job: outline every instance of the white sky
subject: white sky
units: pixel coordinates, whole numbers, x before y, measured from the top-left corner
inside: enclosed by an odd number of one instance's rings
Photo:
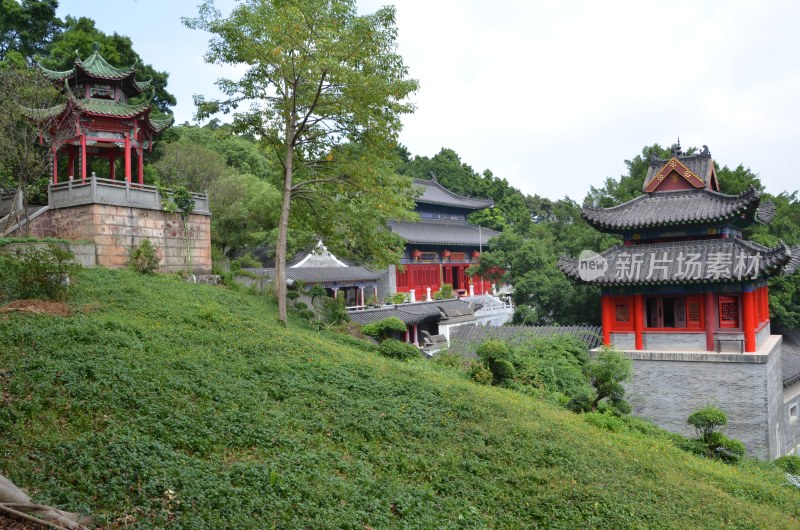
[[[646,144],[668,146],[680,136],[682,147],[708,145],[716,161],[732,167],[741,163],[759,173],[769,192],[797,191],[800,181],[795,165],[800,150],[800,1],[634,1],[396,0],[399,50],[421,88],[414,97],[417,113],[406,117],[400,139],[413,154],[432,156],[445,146],[453,149],[477,171],[489,169],[526,193],[558,198],[568,195],[580,202],[591,185],[600,186],[607,176],[617,177],[625,172],[624,160],[637,155]],[[213,81],[235,72],[203,63],[209,35],[183,27],[180,16],[196,16],[198,0],[60,0],[59,15],[90,16],[103,32],[128,35],[144,61],[170,73],[168,89],[177,96],[176,122],[192,121],[194,92],[214,96]],[[388,0],[360,0],[359,10],[371,13]],[[224,13],[229,12],[232,0],[216,0]]]

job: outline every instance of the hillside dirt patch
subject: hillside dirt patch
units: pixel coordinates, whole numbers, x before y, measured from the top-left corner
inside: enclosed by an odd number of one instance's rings
[[[30,299],[31,300],[16,300],[8,303],[0,308],[0,313],[7,313],[16,312],[32,314],[42,314],[52,316],[69,316],[71,313],[69,306],[62,302]]]

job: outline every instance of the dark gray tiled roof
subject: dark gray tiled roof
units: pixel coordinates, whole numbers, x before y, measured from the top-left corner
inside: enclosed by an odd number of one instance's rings
[[[788,387],[800,381],[800,330],[783,331],[782,358],[782,368],[783,386]]]
[[[450,206],[467,209],[478,210],[491,207],[495,203],[490,199],[480,199],[462,196],[452,192],[444,187],[435,180],[413,179],[413,185],[423,187],[423,194],[415,200],[419,204],[429,204]]]
[[[460,326],[451,330],[449,351],[453,352],[468,358],[475,358],[478,345],[487,340],[498,340],[514,344],[521,343],[532,337],[550,337],[556,335],[573,335],[583,341],[589,349],[597,348],[601,343],[602,337],[600,326],[501,326],[497,327],[489,326]]]
[[[776,205],[771,201],[765,201],[759,205],[756,215],[756,220],[763,224],[769,224],[774,217],[776,213]]]
[[[737,195],[729,195],[704,189],[647,193],[620,205],[609,208],[583,208],[582,217],[591,225],[600,230],[632,230],[645,228],[726,221],[745,214],[749,221],[768,222],[772,217],[769,206],[764,205],[764,215],[755,216],[760,200],[760,193],[752,187]]]
[[[784,267],[783,272],[787,275],[794,274],[797,270],[800,265],[800,246],[791,248],[792,257],[789,262]]]
[[[491,238],[496,237],[500,233],[486,228],[481,230],[476,226],[464,222],[427,220],[420,222],[390,221],[389,226],[392,231],[405,239],[408,243],[425,244],[443,244],[473,246],[477,247],[487,244]]]
[[[362,266],[351,266],[349,267],[302,267],[292,268],[290,267],[286,269],[287,279],[294,280],[301,280],[310,283],[323,283],[368,281],[373,282],[378,280],[386,274],[386,271],[374,271]],[[244,271],[261,276],[274,277],[275,272],[275,268],[245,268]]]
[[[712,282],[726,282],[767,277],[780,273],[785,266],[790,264],[793,254],[791,249],[785,245],[768,248],[753,242],[737,239],[709,239],[614,247],[600,254],[609,264],[602,275],[588,282],[601,285],[622,285]],[[571,278],[580,279],[579,260],[561,257],[558,263],[559,268]]]
[[[470,303],[457,299],[428,302],[423,302],[400,304],[372,309],[356,310],[348,311],[351,320],[359,324],[363,325],[390,317],[395,317],[399,318],[408,325],[418,324],[427,321],[439,321],[443,319],[442,310],[454,314],[470,309]]]

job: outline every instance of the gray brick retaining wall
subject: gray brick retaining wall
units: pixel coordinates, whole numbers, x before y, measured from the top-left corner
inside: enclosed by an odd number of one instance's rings
[[[671,351],[625,351],[626,356],[633,360],[633,373],[631,381],[626,384],[626,393],[635,414],[651,420],[663,428],[690,436],[696,435],[686,420],[692,412],[708,405],[716,405],[728,414],[729,422],[723,433],[743,442],[749,454],[762,458],[775,458],[783,453],[784,412],[781,366],[781,336],[772,336],[759,354],[717,353],[686,353]]]

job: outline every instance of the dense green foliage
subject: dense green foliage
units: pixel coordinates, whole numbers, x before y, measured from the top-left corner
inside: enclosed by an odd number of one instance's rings
[[[0,327],[0,472],[28,490],[36,500],[92,514],[98,527],[180,528],[502,528],[671,527],[794,528],[800,517],[799,492],[783,486],[783,471],[755,465],[725,466],[676,449],[669,438],[642,433],[654,429],[632,419],[618,421],[614,430],[590,426],[584,418],[517,392],[473,384],[447,366],[419,359],[402,363],[379,356],[354,338],[306,329],[299,320],[289,330],[273,324],[275,308],[267,298],[216,287],[188,284],[170,276],[140,276],[132,271],[83,270],[73,297],[74,316],[67,318],[8,314]]]
[[[379,353],[385,357],[401,360],[405,360],[422,356],[421,351],[414,345],[393,338],[389,338],[382,341],[379,347]]]
[[[589,361],[589,357],[585,344],[573,336],[559,335],[550,338],[532,337],[518,344],[510,345],[500,341],[490,340],[481,344],[476,351],[477,356],[482,365],[491,372],[493,384],[535,395],[555,395],[558,400],[565,401],[576,396],[588,393],[590,389],[583,373],[584,368]],[[479,369],[473,369],[472,376],[476,382],[485,382],[485,373]]]
[[[130,267],[135,271],[144,274],[153,274],[158,271],[159,261],[155,248],[149,239],[144,239],[131,253]]]
[[[373,322],[363,326],[362,330],[363,334],[372,338],[379,342],[391,337],[392,333],[405,333],[407,330],[406,324],[400,319],[396,317],[387,317],[387,318]]]
[[[24,250],[19,250],[13,254],[5,255],[0,255],[0,302],[17,299],[40,299],[65,300],[69,292],[71,283],[80,267],[74,260],[74,254],[65,246],[52,243],[43,248],[32,246]]]
[[[683,448],[710,458],[716,458],[731,463],[739,461],[745,455],[746,449],[744,445],[737,440],[729,438],[717,430],[727,424],[728,420],[726,413],[718,407],[708,406],[693,412],[686,421],[695,428],[699,437],[682,445]]]

